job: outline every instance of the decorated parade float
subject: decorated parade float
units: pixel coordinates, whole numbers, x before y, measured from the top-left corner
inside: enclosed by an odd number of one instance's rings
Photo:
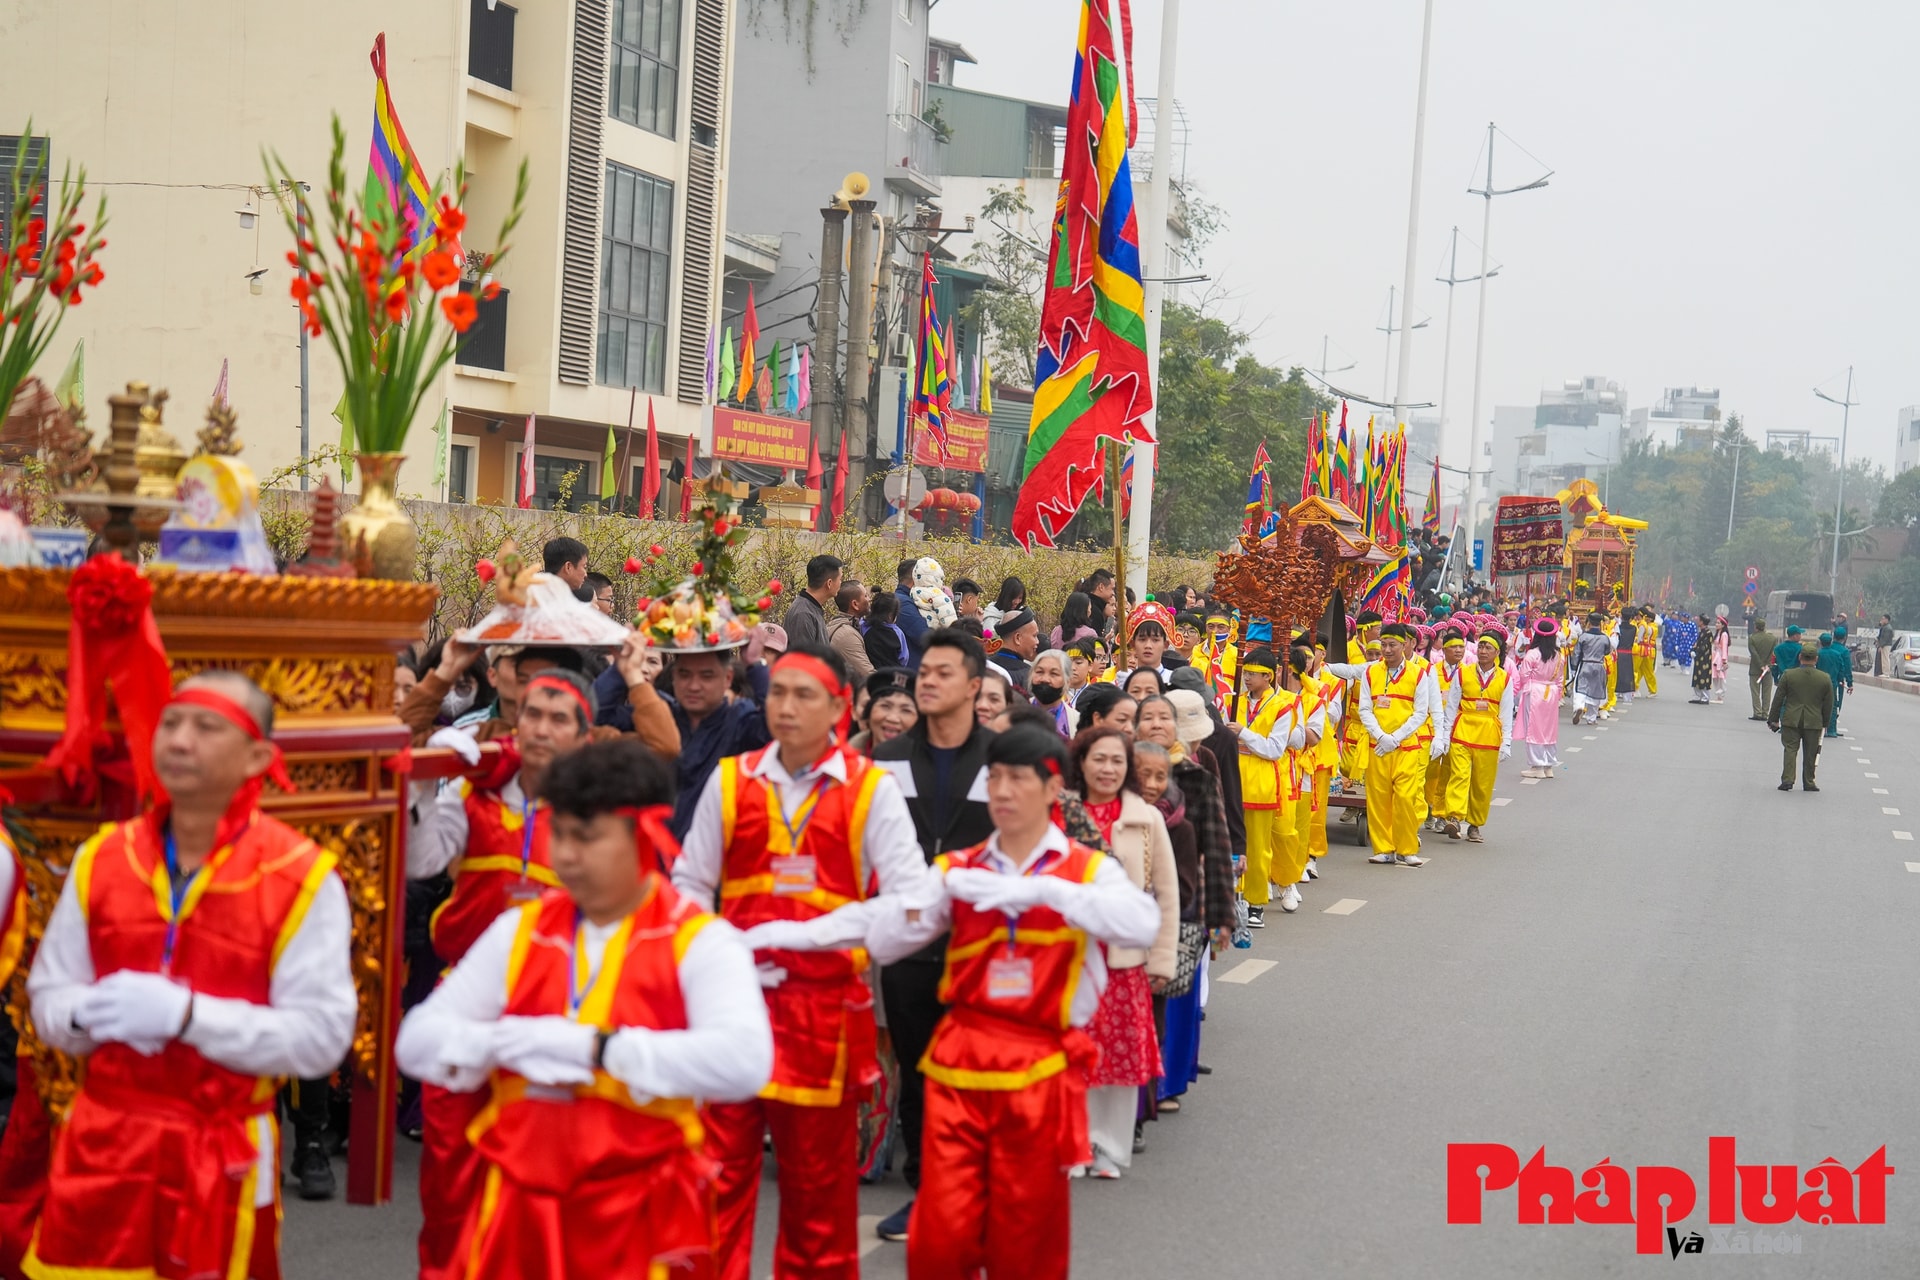
[[[1647,522],[1609,513],[1593,483],[1581,477],[1554,499],[1573,521],[1565,536],[1561,560],[1568,586],[1567,594],[1576,608],[1609,610],[1634,599],[1633,576],[1636,534],[1648,528]]]
[[[27,873],[26,950],[8,993],[8,1012],[21,1040],[22,1085],[8,1129],[41,1134],[72,1100],[79,1065],[36,1037],[24,989],[32,948],[42,934],[76,847],[104,823],[135,816],[155,793],[149,742],[174,683],[208,668],[242,671],[272,698],[291,786],[268,785],[261,807],[334,853],[350,900],[358,1023],[343,1074],[352,1088],[347,1199],[374,1204],[389,1199],[398,1084],[392,1050],[400,1009],[408,783],[457,771],[450,752],[410,752],[410,733],[394,715],[395,655],[424,638],[439,592],[414,578],[415,531],[393,495],[405,439],[423,398],[475,316],[474,294],[462,288],[462,175],[447,192],[401,182],[350,203],[338,121],[325,207],[314,211],[284,171],[270,173],[292,238],[293,291],[309,333],[335,352],[360,447],[358,503],[341,517],[331,488],[315,494],[309,545],[292,563],[277,565],[260,521],[257,482],[242,457],[234,410],[216,398],[191,453],[167,433],[165,393],[134,381],[109,399],[109,431],[96,443],[72,373],[51,391],[31,375],[68,309],[105,276],[97,262],[105,202],[82,224],[85,173],[46,188],[15,166],[6,260],[0,267],[0,404],[12,406],[5,422],[0,527],[0,784]],[[504,246],[520,210],[518,196],[496,243]]]

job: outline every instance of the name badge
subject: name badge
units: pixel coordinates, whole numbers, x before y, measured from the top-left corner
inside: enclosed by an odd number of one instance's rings
[[[783,896],[810,894],[816,887],[816,869],[815,858],[810,855],[787,855],[772,857],[773,893]]]
[[[1476,699],[1472,709],[1483,712],[1489,710],[1489,701],[1485,699]]]
[[[519,879],[508,890],[508,901],[511,906],[520,906],[537,901],[544,895],[545,886],[529,879]]]
[[[1024,957],[1001,957],[989,961],[987,993],[991,1001],[1007,1001],[1029,999],[1033,991],[1033,968],[1031,959]]]

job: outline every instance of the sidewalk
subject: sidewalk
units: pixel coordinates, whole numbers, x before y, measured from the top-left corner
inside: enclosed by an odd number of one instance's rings
[[[1863,685],[1882,689],[1901,694],[1920,697],[1920,682],[1907,681],[1889,677],[1879,677],[1864,673],[1855,673],[1855,685]],[[1730,664],[1748,665],[1748,659],[1745,653],[1730,652],[1729,656]]]

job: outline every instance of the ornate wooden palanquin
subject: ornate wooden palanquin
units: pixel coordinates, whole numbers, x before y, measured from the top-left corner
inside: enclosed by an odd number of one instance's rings
[[[343,1069],[352,1085],[347,1199],[374,1205],[390,1199],[397,1080],[392,1051],[404,974],[406,730],[393,714],[394,655],[423,636],[438,593],[432,585],[377,580],[176,573],[161,566],[148,569],[154,584],[153,611],[177,681],[203,669],[224,668],[244,672],[276,701],[276,739],[298,791],[288,796],[269,784],[262,807],[335,853],[353,910],[353,974],[361,1006],[352,1047]],[[62,733],[67,700],[68,570],[0,568],[0,775],[37,847],[24,851],[30,895],[29,937],[37,943],[58,894],[73,849],[104,822],[130,817],[137,809],[131,789],[103,771],[98,803],[82,808],[48,774],[32,772]],[[76,1085],[77,1063],[39,1044],[27,1013],[24,964],[9,992],[8,1011],[34,1061],[48,1110],[61,1115]]]

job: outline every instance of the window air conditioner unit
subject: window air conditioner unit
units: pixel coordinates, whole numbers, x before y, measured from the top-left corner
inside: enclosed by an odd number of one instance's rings
[[[903,330],[892,333],[889,338],[889,356],[895,360],[911,360],[913,353],[912,335]]]

